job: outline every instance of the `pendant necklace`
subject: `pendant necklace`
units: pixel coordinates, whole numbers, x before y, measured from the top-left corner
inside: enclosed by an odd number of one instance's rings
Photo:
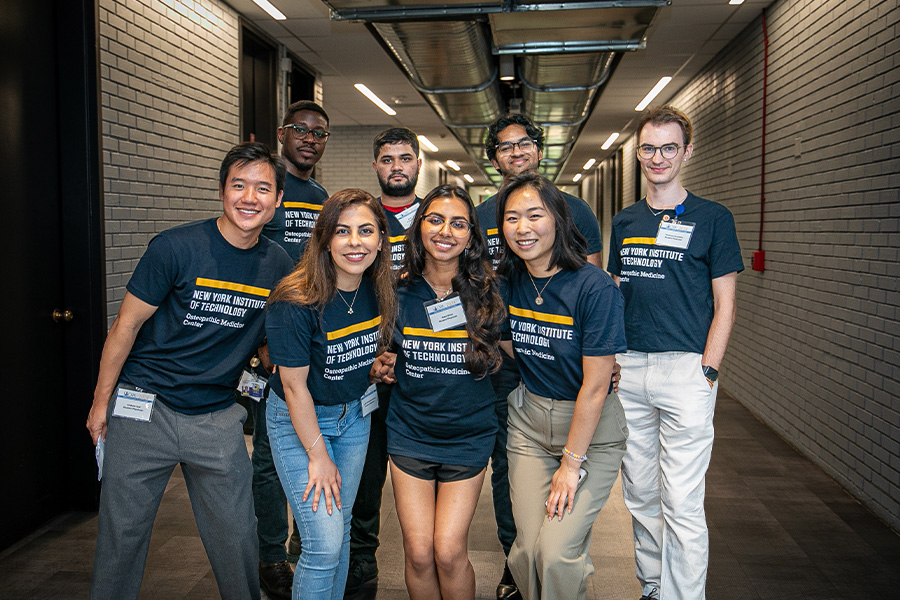
[[[453,291],[452,284],[450,288],[442,291],[437,288],[423,275],[422,277],[431,288],[434,292],[438,298],[438,300],[443,300]]]
[[[347,302],[342,293],[340,289],[337,290],[339,296],[347,306],[348,308],[347,314],[353,314],[353,305],[355,302],[360,286],[358,286],[355,291],[353,298],[350,303]]]
[[[539,291],[532,276],[530,272],[528,272],[530,278],[536,292],[537,292],[537,296],[534,302],[538,305],[542,305],[544,301],[542,297],[542,293],[547,287],[552,279],[555,275],[555,273],[552,275],[550,277]]]

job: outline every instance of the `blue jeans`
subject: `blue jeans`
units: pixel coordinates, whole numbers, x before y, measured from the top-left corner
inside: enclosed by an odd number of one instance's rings
[[[329,455],[341,473],[341,511],[335,506],[330,516],[322,499],[316,512],[312,511],[313,493],[302,503],[303,494],[308,482],[308,457],[293,427],[285,400],[270,391],[267,410],[267,426],[275,465],[300,531],[303,547],[294,576],[292,596],[293,600],[342,599],[349,566],[349,542],[352,511],[365,459],[369,436],[370,416],[362,417],[360,401],[332,406],[314,406],[322,438],[319,443],[324,443]]]

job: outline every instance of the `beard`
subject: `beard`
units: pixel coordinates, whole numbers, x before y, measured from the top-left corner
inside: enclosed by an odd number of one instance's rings
[[[417,175],[411,179],[407,179],[403,182],[393,183],[390,181],[384,181],[379,178],[379,182],[383,196],[402,197],[413,193],[417,184]]]

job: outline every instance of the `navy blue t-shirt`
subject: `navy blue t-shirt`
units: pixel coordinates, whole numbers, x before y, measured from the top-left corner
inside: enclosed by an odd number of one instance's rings
[[[590,208],[584,200],[563,192],[563,194],[567,201],[576,227],[585,238],[587,242],[587,255],[593,254],[602,251],[602,240],[598,222]],[[498,227],[496,212],[496,196],[492,196],[476,207],[480,227],[484,233],[492,266],[496,270],[499,264],[500,258],[502,228]]]
[[[127,285],[127,290],[141,300],[158,308],[142,327],[121,372],[120,380],[157,394],[158,399],[176,411],[188,414],[200,414],[225,408],[234,402],[234,393],[243,367],[262,341],[267,297],[279,280],[291,270],[293,262],[278,245],[263,237],[251,249],[239,249],[227,242],[218,231],[215,218],[173,228],[159,234],[152,239]]]
[[[629,349],[642,352],[658,352],[677,351],[703,353],[713,316],[713,298],[711,280],[744,269],[732,214],[726,207],[689,193],[683,204],[684,212],[677,218],[680,223],[694,225],[687,249],[656,244],[661,223],[676,218],[673,209],[654,216],[644,199],[620,212],[613,220],[608,271],[620,277],[620,286],[626,302],[625,321]]]
[[[623,317],[624,307],[622,295],[610,276],[594,265],[587,263],[577,271],[559,271],[551,278],[534,278],[534,284],[527,272],[513,274],[509,282],[509,323],[517,363],[526,387],[534,394],[561,400],[576,400],[583,382],[583,356],[609,356],[626,350],[626,343]],[[537,305],[535,285],[542,293],[543,304]]]
[[[262,233],[285,249],[295,263],[299,260],[311,235],[322,206],[328,195],[324,188],[312,178],[305,181],[287,172],[281,206],[278,207],[272,220],[264,226]]]
[[[395,371],[397,382],[393,388],[386,421],[388,433],[388,453],[431,462],[478,467],[485,467],[493,449],[497,428],[493,405],[495,399],[489,376],[478,379],[464,367],[464,351],[469,339],[464,325],[438,332],[432,331],[423,302],[436,300],[436,295],[424,280],[420,279],[398,288],[399,311],[393,341],[397,348]]]
[[[368,277],[363,277],[355,301],[352,293],[342,291],[344,301],[337,295],[320,311],[320,306],[306,306],[285,302],[270,303],[266,317],[266,332],[271,362],[280,367],[310,367],[306,384],[315,404],[324,405],[337,405],[359,400],[369,385],[368,375],[377,350],[381,319],[373,286]],[[271,387],[282,399],[286,397],[278,369],[268,381]],[[348,303],[352,304],[353,313],[348,315]]]
[[[385,208],[384,211],[388,222],[389,230],[389,237],[392,267],[393,270],[399,270],[402,266],[405,257],[406,243],[406,233],[408,228],[401,223],[397,215],[403,213],[395,213]],[[415,202],[403,211],[409,210],[415,213],[422,199],[416,197]]]

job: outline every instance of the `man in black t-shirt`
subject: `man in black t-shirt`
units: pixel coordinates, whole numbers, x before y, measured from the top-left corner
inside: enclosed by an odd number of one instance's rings
[[[311,235],[323,204],[328,195],[324,188],[310,175],[323,154],[329,135],[329,118],[322,106],[310,101],[298,101],[289,106],[277,133],[287,171],[282,206],[276,210],[275,216],[263,229],[263,234],[279,244],[296,263],[300,258]],[[288,548],[291,557],[286,554],[285,543],[288,538],[287,500],[274,464],[266,423],[267,398],[250,400],[254,421],[252,466],[253,464],[253,491],[258,527],[260,554],[260,584],[269,597],[287,600],[291,599],[293,574],[288,558],[295,562],[300,552],[301,542],[295,521]],[[268,359],[267,348],[262,348],[260,358],[261,364],[253,370],[258,374],[272,372],[272,366]]]
[[[371,428],[365,466],[354,506],[351,527],[351,555],[345,597],[354,596],[365,583],[376,578],[378,572],[375,554],[379,544],[381,498],[387,470],[386,419],[392,385],[378,383],[379,408],[371,414]],[[421,199],[417,197],[415,191],[422,162],[419,156],[420,148],[417,135],[407,128],[397,127],[388,129],[378,134],[373,142],[374,168],[382,192],[380,200],[388,221],[392,266],[397,271],[404,261],[406,232],[413,220]]]
[[[242,367],[262,341],[266,299],[279,280],[291,270],[291,260],[281,248],[260,234],[264,224],[271,219],[282,198],[284,164],[260,143],[239,144],[227,154],[220,169],[219,196],[224,208],[222,216],[165,230],[152,239],[127,286],[127,291],[104,345],[94,397],[86,425],[97,448],[103,482],[91,593],[92,598],[128,599],[138,597],[154,518],[172,471],[180,463],[197,522],[222,598],[260,598],[256,528],[251,491],[251,469],[241,427],[247,413],[233,401]]]
[[[713,443],[713,416],[718,385],[717,378],[735,319],[737,273],[744,269],[732,215],[725,206],[690,194],[679,182],[680,169],[693,154],[691,122],[682,111],[665,105],[646,112],[638,123],[637,157],[647,184],[647,197],[620,212],[613,221],[608,269],[624,293],[627,353],[616,356],[623,369],[619,393],[630,433],[621,475],[625,502],[632,515],[637,577],[642,585],[642,599],[669,598],[704,600],[709,548],[704,508],[705,480]]]

